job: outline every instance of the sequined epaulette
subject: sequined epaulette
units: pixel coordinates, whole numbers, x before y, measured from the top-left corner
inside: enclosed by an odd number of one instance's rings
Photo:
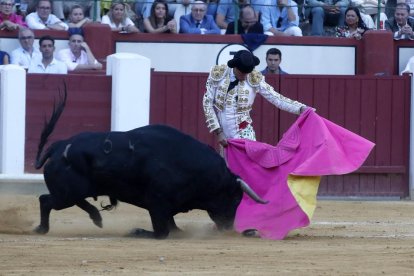
[[[211,78],[215,81],[219,81],[224,78],[225,74],[226,71],[228,67],[227,66],[223,64],[224,65],[216,65],[211,69],[211,73],[210,74]]]
[[[258,71],[254,70],[248,75],[248,79],[247,80],[249,84],[253,87],[258,87],[263,78],[263,75]]]

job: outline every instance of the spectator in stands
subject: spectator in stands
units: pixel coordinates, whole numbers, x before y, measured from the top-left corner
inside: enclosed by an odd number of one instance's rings
[[[21,66],[26,69],[30,66],[31,62],[36,59],[41,59],[42,57],[41,53],[38,48],[34,47],[34,39],[35,37],[33,31],[27,28],[20,28],[18,36],[19,42],[21,46],[11,52],[11,63]]]
[[[219,28],[222,29],[226,30],[227,28],[228,23],[233,22],[235,21],[236,17],[236,12],[235,3],[239,4],[239,8],[243,7],[245,5],[249,4],[249,0],[220,0],[217,8],[216,15],[216,23]]]
[[[354,38],[358,40],[360,40],[365,32],[368,29],[365,24],[361,16],[358,8],[354,7],[350,7],[346,10],[345,15],[345,21],[344,26],[342,26],[336,27],[336,32],[335,36],[338,37]]]
[[[174,14],[174,18],[177,23],[177,32],[179,32],[180,26],[180,24],[179,24],[181,16],[190,14],[191,12],[191,3],[194,1],[192,0],[181,0],[181,4],[177,7]]]
[[[8,53],[4,51],[0,51],[0,65],[6,65],[10,63],[10,57]]]
[[[167,3],[159,0],[156,0],[153,4],[151,8],[151,12],[149,17],[144,19],[144,27],[146,32],[151,33],[177,33],[177,25],[175,19],[169,16]]]
[[[29,7],[29,2],[32,7],[34,5],[33,0],[19,0],[15,5],[16,14],[20,15],[24,19],[27,14]],[[35,10],[34,8],[33,11]]]
[[[267,67],[262,71],[260,72],[264,75],[271,74],[289,74],[286,72],[281,69],[280,64],[282,60],[282,54],[280,50],[276,48],[270,48],[266,53],[266,59]]]
[[[394,17],[389,18],[385,23],[385,28],[390,31],[392,31],[394,35],[393,35],[395,40],[406,39],[414,40],[414,35],[413,31],[414,27],[414,19],[409,16],[410,8],[407,4],[403,3],[398,3],[395,10]]]
[[[128,17],[126,9],[126,4],[122,2],[113,2],[109,10],[108,14],[103,16],[102,19],[101,23],[110,25],[111,29],[114,31],[124,32],[129,33],[136,33],[140,32],[138,28],[134,25],[133,21]]]
[[[335,26],[340,26],[344,25],[345,17],[345,12],[349,4],[349,0],[308,0],[308,6],[307,13],[309,13],[310,20],[312,21],[312,28],[311,35],[316,36],[320,36],[324,34],[324,25]]]
[[[98,70],[102,69],[102,64],[97,61],[93,54],[88,45],[84,40],[83,34],[81,29],[70,29],[69,48],[58,51],[57,59],[65,63],[69,71],[84,70],[92,69],[93,70]]]
[[[83,7],[79,5],[76,4],[72,6],[68,17],[68,26],[71,28],[80,28],[84,25],[88,23],[92,22],[92,20],[86,17],[85,18]]]
[[[140,11],[136,7],[136,12],[138,15],[139,11],[142,15],[143,20],[144,19],[149,17],[151,12],[151,8],[154,1],[155,0],[142,0],[142,1],[142,3],[139,3],[138,6],[139,8],[142,4],[142,7]],[[140,1],[141,1],[141,0],[137,0]]]
[[[94,14],[94,1],[90,0],[81,0],[74,1],[60,0],[55,0],[52,7],[53,13],[54,14],[63,21],[67,18],[69,18],[70,13],[74,5],[77,5],[81,7],[84,13],[86,12],[87,15],[92,17]],[[96,11],[97,13],[97,17],[99,17],[100,11],[100,4],[97,5],[98,10]]]
[[[82,30],[80,29],[70,29],[69,48],[60,50],[57,57],[59,60],[64,62],[68,68],[69,71],[90,69],[94,70],[98,70],[102,69],[102,64],[97,61],[91,50],[88,45],[84,40]]]
[[[191,14],[185,15],[180,18],[180,33],[204,34],[220,34],[220,30],[214,21],[214,18],[210,15],[206,15],[207,5],[202,1],[195,1],[192,6],[191,10]]]
[[[26,21],[29,28],[34,29],[42,29],[63,30],[68,30],[68,25],[63,22],[57,17],[51,13],[51,2],[48,0],[40,0],[37,5],[36,12],[31,13],[26,16]]]
[[[0,30],[7,30],[12,31],[17,29],[22,26],[27,28],[27,24],[24,22],[22,17],[13,12],[14,1],[12,0],[1,0],[0,3]]]
[[[258,21],[257,16],[254,10],[250,5],[247,5],[240,9],[240,11],[239,18],[237,27],[237,34],[252,33],[256,33],[263,34],[263,25],[259,22]],[[225,35],[226,34],[234,34],[235,32],[235,22],[230,22],[227,27]]]
[[[216,16],[219,0],[206,0],[205,2],[207,5],[207,10],[206,14],[209,15],[213,16],[214,19]]]
[[[261,23],[263,24],[264,30],[266,34],[270,34],[278,36],[302,36],[302,31],[299,27],[299,21],[298,8],[296,3],[292,0],[267,0],[266,5],[261,8]]]
[[[380,24],[379,28],[381,29],[385,29],[384,23],[386,19],[386,15],[382,12],[378,15],[378,0],[350,0],[350,6],[356,7],[359,10],[361,17],[365,24],[368,29],[376,29],[377,27],[375,21],[374,23],[374,19],[380,18]],[[384,11],[385,4],[380,3],[380,10]]]
[[[385,13],[388,19],[394,16],[396,4],[399,3],[405,3],[405,0],[386,0],[385,3]]]
[[[40,38],[39,42],[40,50],[42,54],[42,58],[33,60],[29,66],[28,73],[36,73],[59,74],[67,74],[67,66],[62,62],[54,58],[55,42],[53,38],[47,35]]]

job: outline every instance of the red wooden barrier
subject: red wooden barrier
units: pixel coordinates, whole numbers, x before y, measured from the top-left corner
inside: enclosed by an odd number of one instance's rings
[[[331,76],[316,76],[288,75],[282,76],[267,77],[268,82],[284,95],[314,107],[320,115],[376,143],[376,146],[362,168],[356,173],[344,176],[331,176],[323,178],[318,195],[343,196],[395,196],[404,197],[408,196],[408,164],[410,81],[409,77]],[[216,146],[213,135],[209,134],[205,126],[201,103],[207,74],[199,73],[182,73],[178,74],[154,72],[152,76],[151,105],[151,123],[159,123],[171,125],[180,129],[211,145]],[[259,96],[256,101],[252,114],[258,140],[275,145],[281,136],[294,121],[297,116],[278,110]]]
[[[267,81],[284,95],[316,108],[320,115],[376,143],[376,146],[362,168],[356,173],[344,176],[331,176],[323,178],[318,195],[343,196],[395,196],[404,197],[408,196],[408,161],[410,94],[410,78],[406,76],[379,77],[363,76],[321,76],[287,75],[281,76],[267,77]],[[110,129],[111,78],[103,75],[28,75],[27,84],[26,168],[27,172],[34,172],[33,164],[44,119],[50,115],[53,104],[53,99],[57,97],[57,90],[65,80],[68,86],[69,95],[67,107],[50,141],[66,138],[82,131],[106,131]],[[174,126],[208,144],[216,146],[215,137],[208,133],[201,104],[207,77],[206,73],[175,73],[153,72],[151,76],[151,95],[150,124],[159,123]],[[296,116],[277,109],[258,96],[252,114],[258,140],[275,145],[281,136],[294,121]]]

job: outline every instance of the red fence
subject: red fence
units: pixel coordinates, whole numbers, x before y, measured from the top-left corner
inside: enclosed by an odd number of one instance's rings
[[[337,76],[316,76],[288,75],[268,78],[268,82],[284,95],[300,101],[317,109],[318,114],[376,143],[376,146],[363,166],[357,173],[344,176],[331,176],[323,178],[318,195],[343,196],[395,196],[404,197],[408,196],[408,160],[410,96],[410,79],[407,75],[403,77]],[[199,73],[165,73],[153,72],[151,83],[151,123],[158,123],[169,124],[182,130],[211,145],[215,146],[214,137],[209,134],[204,123],[204,116],[202,111],[201,102],[207,75]],[[294,121],[296,116],[279,110],[269,104],[263,98],[258,97],[255,103],[253,118],[258,140],[275,145],[281,136]]]
[[[288,75],[267,78],[268,82],[284,95],[316,108],[320,115],[376,143],[376,146],[363,166],[357,173],[344,176],[331,176],[323,178],[318,195],[328,196],[395,196],[404,197],[408,196],[408,174],[410,91],[410,78],[406,76],[379,77],[361,76],[318,76]],[[57,88],[63,86],[64,79],[68,87],[69,95],[66,109],[50,141],[68,137],[82,131],[106,131],[110,129],[111,89],[111,78],[105,75],[59,75],[28,75],[27,86],[26,162],[25,167],[27,172],[34,172],[33,164],[44,119],[50,115],[54,98],[58,97]],[[151,76],[151,99],[150,122],[166,124],[176,127],[215,147],[216,142],[206,129],[201,103],[207,74],[203,73],[169,73],[153,72]],[[276,144],[286,130],[295,120],[296,116],[277,109],[258,96],[252,114],[258,140],[272,144]]]
[[[102,75],[49,75],[27,74],[26,126],[25,161],[25,171],[30,172],[36,172],[33,165],[35,161],[35,157],[39,141],[40,133],[43,127],[45,119],[49,118],[52,111],[54,99],[58,100],[59,96],[58,89],[63,89],[65,82],[68,90],[68,96],[67,105],[50,140],[52,142],[59,139],[64,139],[82,131],[108,131],[110,127],[111,103],[111,77],[107,77]]]

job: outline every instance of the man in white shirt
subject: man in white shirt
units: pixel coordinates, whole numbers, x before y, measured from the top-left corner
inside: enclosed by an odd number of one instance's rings
[[[27,69],[33,60],[42,58],[41,51],[40,53],[39,49],[33,46],[34,42],[34,35],[33,31],[27,28],[23,27],[19,29],[18,39],[21,46],[11,52],[11,63],[19,65]]]
[[[79,32],[71,34],[69,38],[69,48],[60,50],[57,57],[60,61],[64,62],[67,66],[69,71],[78,70],[93,69],[97,70],[102,69],[102,64],[97,61],[93,54],[88,45],[85,41],[80,31]]]
[[[25,17],[26,22],[31,29],[41,29],[62,30],[68,30],[68,25],[60,20],[60,19],[51,13],[51,2],[48,0],[40,0],[37,5],[36,12],[31,13]]]
[[[55,42],[53,38],[49,36],[42,36],[39,41],[40,51],[42,54],[42,59],[37,60],[33,60],[28,69],[28,73],[36,73],[57,74],[67,74],[67,68],[66,64],[54,58],[53,56],[55,48],[54,44]]]

